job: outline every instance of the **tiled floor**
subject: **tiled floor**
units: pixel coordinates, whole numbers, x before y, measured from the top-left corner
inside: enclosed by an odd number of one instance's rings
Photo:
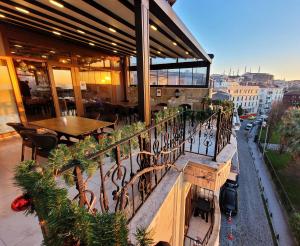
[[[21,142],[19,137],[14,137],[8,140],[4,140],[0,141],[0,246],[34,246],[41,245],[42,240],[42,236],[37,218],[33,216],[26,216],[21,212],[15,212],[11,210],[10,206],[13,199],[23,192],[15,186],[13,181],[14,169],[20,161],[21,151]],[[30,157],[30,152],[26,150],[26,155]]]
[[[190,220],[189,228],[187,234],[190,237],[197,240],[203,240],[205,236],[208,231],[211,224],[211,220],[210,215],[207,223],[204,219],[203,219],[200,217],[196,217],[192,216]],[[190,244],[189,240],[186,240],[185,243],[186,246],[190,245],[194,245],[192,244]],[[197,245],[196,243],[195,245]]]

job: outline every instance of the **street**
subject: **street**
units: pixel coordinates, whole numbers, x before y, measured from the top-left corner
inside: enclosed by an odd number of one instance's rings
[[[244,126],[237,132],[238,152],[240,167],[240,172],[238,193],[239,195],[238,200],[239,210],[237,216],[233,217],[231,225],[227,220],[226,216],[222,214],[221,230],[220,237],[220,245],[225,246],[230,245],[247,246],[245,245],[254,246],[264,245],[263,246],[273,245],[273,241],[271,231],[265,211],[260,191],[257,174],[255,170],[253,162],[245,134]],[[228,235],[232,230],[233,240],[228,240]]]

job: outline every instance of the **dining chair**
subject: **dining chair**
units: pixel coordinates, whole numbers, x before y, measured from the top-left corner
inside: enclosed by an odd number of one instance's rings
[[[45,133],[43,134],[35,132],[28,131],[24,130],[26,131],[21,131],[21,133],[32,141],[34,148],[33,160],[36,160],[37,156],[42,156],[40,157],[48,158],[49,155],[51,151],[52,150],[56,147],[58,143],[58,139],[56,135],[51,133]]]
[[[90,119],[99,120],[100,120],[100,118],[101,114],[98,112],[89,112],[91,113],[86,113],[85,116],[86,117]]]
[[[101,115],[100,118],[101,121],[105,121],[114,123],[113,125],[109,127],[105,127],[103,132],[112,132],[110,131],[116,129],[116,125],[117,126],[119,122],[119,118],[118,114],[115,114],[111,113],[109,114]]]
[[[24,131],[26,131],[25,130],[29,132],[36,133],[37,131],[36,129],[32,128],[25,127],[22,123],[15,123],[11,122],[6,124],[11,127],[21,136],[22,140],[21,158],[21,161],[24,161],[25,149],[25,147],[31,148],[32,151],[31,156],[32,160],[33,158],[34,152],[33,147],[34,149],[32,141],[25,135],[21,132]]]

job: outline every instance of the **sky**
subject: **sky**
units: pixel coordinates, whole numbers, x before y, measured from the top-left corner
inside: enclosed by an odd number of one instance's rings
[[[300,79],[300,0],[177,0],[173,7],[176,13],[196,38],[207,53],[213,53],[215,56],[211,69],[213,73],[229,73],[230,67],[235,75],[239,69],[239,74],[243,74],[247,65],[247,71],[257,72],[260,66],[260,72],[265,72],[274,74],[276,79],[284,79],[289,80]]]

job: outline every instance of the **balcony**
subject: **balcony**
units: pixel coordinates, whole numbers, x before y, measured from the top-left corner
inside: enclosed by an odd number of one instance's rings
[[[102,212],[112,212],[123,211],[126,215],[127,220],[130,221],[138,211],[168,172],[172,169],[178,170],[176,163],[181,156],[186,152],[195,155],[200,155],[207,156],[209,159],[216,160],[217,156],[230,140],[231,132],[232,118],[231,113],[221,111],[211,114],[206,112],[185,111],[168,116],[165,115],[163,120],[158,119],[159,122],[148,128],[131,136],[107,146],[103,149],[90,154],[87,158],[91,161],[97,162],[100,169],[93,176],[89,177],[80,170],[80,164],[75,160],[58,172],[61,176],[67,173],[72,173],[75,175],[76,189],[69,189],[69,197],[77,197],[79,204],[85,204],[91,211],[95,209]],[[95,197],[99,197],[98,201]]]
[[[82,166],[78,160],[73,160],[59,170],[54,171],[58,187],[67,189],[69,199],[75,201],[78,205],[86,208],[90,214],[123,211],[129,224],[140,216],[139,212],[145,206],[149,199],[157,194],[162,197],[161,188],[157,189],[158,185],[163,185],[169,181],[169,174],[176,173],[182,168],[180,162],[188,156],[206,156],[207,160],[215,159],[220,152],[226,145],[230,131],[231,130],[223,128],[230,122],[225,123],[225,119],[231,121],[230,114],[222,111],[209,115],[204,112],[187,111],[167,116],[152,126],[129,137],[116,142],[100,150],[89,152],[85,159],[97,161],[99,169],[90,176],[82,170]],[[26,230],[27,226],[27,218],[21,220]],[[75,184],[66,183],[65,180],[72,178]],[[40,234],[36,230],[34,238],[40,238]],[[88,145],[92,142],[88,139],[82,142]],[[40,224],[43,232],[44,224]],[[210,218],[209,223],[213,222]],[[195,224],[192,220],[191,225]]]
[[[186,210],[187,228],[188,226],[187,232],[185,233],[184,246],[201,245],[207,245],[208,242],[213,231],[215,216],[215,201],[213,192],[211,190],[207,190],[203,188],[194,185],[191,187],[190,194],[189,203]],[[202,209],[198,207],[199,204],[205,205],[209,205],[209,210],[205,211],[199,210]]]

